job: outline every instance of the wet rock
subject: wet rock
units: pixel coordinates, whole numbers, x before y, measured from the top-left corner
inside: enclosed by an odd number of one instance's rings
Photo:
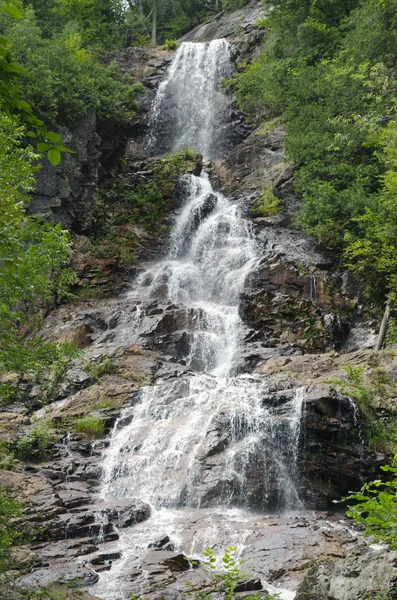
[[[92,382],[90,375],[82,369],[76,367],[67,371],[67,372],[58,392],[58,398],[65,398],[77,391],[88,387]]]
[[[261,581],[258,579],[250,579],[252,580],[244,581],[242,582],[237,585],[235,589],[235,593],[256,591],[264,589],[263,588]]]
[[[219,13],[216,17],[197,27],[183,36],[182,41],[202,42],[222,38],[227,38],[238,34],[251,32],[254,28],[255,24],[262,12],[262,8],[256,3],[231,13]]]
[[[116,560],[121,558],[121,552],[104,552],[106,553],[101,553],[96,557],[89,562],[94,565],[98,565],[103,564],[108,561],[111,561]]]
[[[169,536],[166,535],[153,542],[151,542],[148,546],[149,549],[161,549],[167,545],[168,543],[169,545],[170,540]],[[164,549],[169,550],[169,547]]]
[[[158,566],[162,567],[163,566],[167,567],[172,573],[176,572],[187,571],[190,569],[190,563],[187,557],[181,553],[160,550],[158,551],[152,551],[146,554],[142,561],[142,566],[153,573]]]
[[[385,548],[374,550],[368,549],[361,555],[351,556],[341,560],[321,562],[309,570],[303,582],[298,588],[295,600],[325,600],[329,599],[338,600],[349,600],[353,598],[369,597],[368,593],[375,598],[377,594],[387,594],[391,599],[397,592],[396,580],[397,572],[395,567],[397,556],[395,552],[387,552]]]
[[[118,499],[118,500],[101,503],[96,509],[106,520],[117,525],[118,528],[122,528],[129,527],[134,524],[147,520],[150,516],[151,512],[149,505],[146,504],[137,500],[126,500]]]
[[[97,582],[99,578],[97,574],[92,570],[82,565],[67,563],[56,563],[50,568],[42,568],[32,572],[32,573],[19,579],[18,583],[23,586],[38,586],[47,587],[55,583],[72,583],[78,588],[91,586]]]

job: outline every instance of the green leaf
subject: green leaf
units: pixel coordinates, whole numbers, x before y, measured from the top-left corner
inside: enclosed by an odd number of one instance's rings
[[[37,136],[37,134],[36,133],[32,131],[29,131],[25,134],[29,137],[36,138]]]
[[[56,148],[52,148],[47,152],[47,156],[49,160],[53,166],[57,166],[60,163],[61,159],[61,155],[60,151]]]
[[[18,8],[13,5],[6,5],[2,7],[2,9],[14,18],[19,19],[23,18],[22,17],[22,14]]]
[[[46,152],[46,151],[51,149],[51,147],[49,144],[45,143],[38,143],[37,146],[37,151],[40,152]]]
[[[17,105],[18,107],[19,108],[27,112],[32,112],[32,108],[29,103],[23,100],[19,100]]]
[[[58,142],[61,140],[61,136],[58,134],[54,132],[47,132],[45,135],[46,139],[52,142]]]
[[[68,148],[61,144],[56,144],[56,146],[55,147],[59,149],[62,152],[74,153],[76,152]]]

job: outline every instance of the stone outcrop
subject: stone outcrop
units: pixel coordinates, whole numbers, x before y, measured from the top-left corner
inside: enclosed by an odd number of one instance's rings
[[[78,578],[82,587],[94,586],[100,574],[110,570],[126,594],[150,594],[151,600],[178,600],[186,596],[186,582],[210,593],[214,584],[200,564],[193,569],[189,551],[202,526],[196,508],[187,508],[179,539],[170,531],[146,533],[144,551],[129,561],[118,581],[116,565],[126,558],[115,544],[126,528],[150,532],[150,506],[136,498],[111,501],[99,497],[103,453],[110,430],[127,426],[133,417],[127,409],[142,401],[141,387],[162,380],[169,404],[187,394],[191,372],[186,368],[199,311],[168,303],[165,279],[156,291],[156,299],[142,300],[131,293],[110,299],[89,299],[62,306],[47,316],[41,335],[46,341],[75,343],[84,353],[72,361],[61,381],[42,386],[21,379],[17,401],[0,414],[0,441],[12,448],[43,419],[56,430],[45,461],[15,462],[11,472],[2,472],[0,485],[22,491],[28,505],[22,529],[37,541],[31,546],[32,571],[22,581],[30,585],[64,584]],[[359,313],[359,285],[349,273],[333,272],[332,259],[308,237],[291,226],[291,217],[300,207],[293,190],[292,169],[284,157],[284,130],[280,127],[251,130],[234,110],[236,138],[247,137],[226,156],[208,167],[213,185],[238,202],[251,223],[262,258],[245,283],[239,310],[243,321],[242,342],[236,361],[236,373],[267,382],[261,406],[274,408],[272,425],[276,428],[299,389],[303,390],[304,399],[296,460],[298,493],[305,509],[330,510],[335,499],[375,477],[387,458],[388,447],[369,447],[370,427],[363,422],[360,408],[348,394],[350,367],[362,374],[363,384],[372,388],[374,415],[387,420],[397,413],[397,364],[393,352],[379,353],[361,349],[374,343],[371,329],[357,324]],[[259,512],[232,518],[227,543],[243,542],[243,559],[255,572],[255,579],[247,575],[236,590],[242,599],[251,590],[264,597],[278,590],[298,590],[296,600],[351,600],[349,584],[358,596],[384,576],[386,583],[395,579],[395,555],[382,549],[369,547],[340,515],[307,511],[294,517],[259,514],[263,507],[278,507],[277,472],[271,473],[265,492],[262,484],[270,453],[264,444],[251,462],[244,490],[226,473],[225,464],[233,443],[226,407],[222,406],[212,416],[196,458],[202,477],[199,490],[200,511],[210,510],[224,498]],[[54,170],[42,169],[32,209],[47,218],[52,215],[76,232],[73,265],[78,274],[80,291],[102,289],[112,294],[125,288],[144,270],[144,261],[155,260],[164,252],[168,232],[183,203],[184,182],[175,183],[166,195],[166,206],[154,232],[140,224],[126,223],[111,232],[129,256],[115,255],[113,246],[100,247],[86,235],[94,225],[94,209],[99,207],[97,184],[105,176],[109,198],[101,205],[107,226],[126,212],[117,206],[117,184],[122,177],[133,186],[152,176],[159,159],[147,157],[144,146],[150,104],[174,54],[160,49],[130,47],[115,54],[120,68],[144,84],[141,106],[126,135],[110,140],[108,132],[98,130],[95,114],[90,112],[75,131],[64,131],[64,142],[77,151]],[[256,2],[232,15],[221,14],[183,38],[195,42],[225,36],[235,43],[235,62],[252,59],[265,32],[255,24],[261,10]],[[103,424],[104,439],[95,441],[75,432],[77,420],[90,415]],[[265,217],[256,206],[266,188],[280,200],[280,214]],[[209,194],[202,209],[193,216],[192,231],[214,211],[215,197]],[[202,166],[200,158],[187,167],[187,172],[198,173]],[[124,162],[116,168],[113,163],[122,151]],[[282,453],[283,437],[274,451]],[[84,592],[83,600],[95,598]]]

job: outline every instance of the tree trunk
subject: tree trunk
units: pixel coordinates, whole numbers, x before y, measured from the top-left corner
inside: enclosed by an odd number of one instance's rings
[[[385,339],[390,318],[391,311],[393,306],[394,298],[394,294],[390,290],[388,297],[380,328],[375,349],[377,351],[382,349]]]
[[[152,21],[152,43],[157,46],[157,0],[154,0],[153,8]]]

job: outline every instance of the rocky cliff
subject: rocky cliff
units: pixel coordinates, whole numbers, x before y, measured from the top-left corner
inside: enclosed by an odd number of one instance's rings
[[[22,527],[37,540],[31,547],[31,571],[23,581],[32,585],[77,580],[82,588],[95,586],[100,575],[123,564],[123,587],[129,594],[150,594],[150,598],[184,598],[187,580],[205,590],[211,585],[203,569],[188,570],[192,540],[208,534],[214,515],[199,523],[198,506],[188,508],[180,525],[180,538],[150,529],[150,506],[139,499],[104,500],[99,491],[108,436],[128,425],[134,417],[122,409],[138,406],[147,386],[164,385],[165,407],[183,397],[193,370],[187,366],[196,314],[168,300],[166,294],[139,300],[126,292],[150,262],[163,255],[187,193],[181,174],[201,174],[203,158],[191,155],[158,184],[165,159],[147,154],[148,110],[174,53],[157,49],[131,48],[116,54],[120,67],[146,86],[140,109],[129,131],[113,138],[98,134],[95,113],[90,113],[74,131],[65,132],[65,141],[77,152],[54,171],[42,170],[32,208],[47,217],[50,212],[77,234],[74,262],[79,278],[79,292],[86,300],[59,307],[46,318],[41,334],[45,340],[74,342],[83,350],[59,378],[41,382],[19,381],[19,398],[0,413],[0,441],[17,450],[19,439],[31,439],[30,461],[16,460],[11,471],[3,472],[2,486],[23,489],[29,509]],[[301,504],[295,515],[277,514],[280,472],[274,469],[263,493],[263,477],[270,451],[264,442],[252,460],[243,491],[224,479],[225,458],[237,440],[230,432],[225,406],[215,411],[205,431],[199,457],[202,478],[199,509],[211,511],[220,495],[234,495],[238,506],[244,501],[250,513],[233,515],[227,535],[244,546],[242,556],[254,569],[257,579],[242,582],[241,596],[253,589],[263,595],[280,589],[286,598],[347,600],[361,597],[382,578],[384,582],[395,581],[395,556],[384,548],[370,547],[342,515],[329,513],[332,501],[377,475],[388,454],[387,440],[377,437],[376,417],[387,423],[395,413],[396,352],[372,353],[373,331],[361,321],[358,284],[350,274],[336,271],[331,257],[293,226],[293,216],[300,204],[293,190],[293,170],[284,157],[283,128],[251,129],[233,107],[231,112],[236,133],[234,147],[218,161],[204,163],[213,186],[237,203],[250,225],[262,259],[246,280],[238,312],[243,324],[243,341],[237,353],[235,372],[247,381],[266,381],[261,397],[262,406],[271,413],[272,428],[285,428],[285,416],[298,394],[304,401],[297,431],[297,491]],[[256,3],[242,11],[220,16],[185,36],[184,41],[204,41],[226,36],[234,44],[234,61],[252,59],[265,32],[255,24],[261,10]],[[154,215],[140,214],[141,221],[132,223],[124,218],[131,206],[129,193],[144,182],[156,182],[162,193],[161,211]],[[127,561],[115,544],[131,527],[145,550]],[[279,203],[278,215],[265,215],[257,207],[270,185]],[[365,385],[372,393],[371,417],[353,400],[356,386]],[[42,455],[33,435],[40,424],[52,437]],[[99,423],[99,434],[78,425],[88,417]],[[197,223],[213,211],[215,201],[209,196]],[[141,439],[124,452],[138,452]]]

